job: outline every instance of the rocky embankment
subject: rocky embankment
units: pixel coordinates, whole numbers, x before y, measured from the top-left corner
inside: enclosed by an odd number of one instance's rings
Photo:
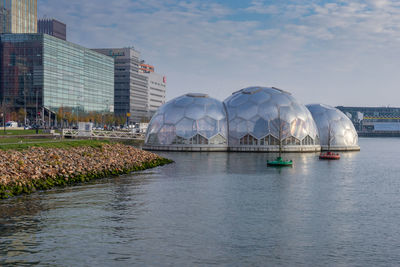
[[[31,148],[27,150],[19,151],[12,150],[6,151],[0,151],[0,199],[7,198],[21,194],[33,192],[37,190],[44,190],[52,188],[56,186],[65,186],[80,183],[99,178],[124,174],[135,171],[142,170],[170,163],[171,161],[149,152],[140,150],[130,146],[119,144],[105,144],[98,147],[85,146],[72,148]]]

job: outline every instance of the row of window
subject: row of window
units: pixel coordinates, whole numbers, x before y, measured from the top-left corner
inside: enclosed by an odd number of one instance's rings
[[[269,135],[263,138],[259,139],[256,138],[251,135],[248,134],[241,138],[239,143],[240,145],[253,146],[262,146],[275,145],[279,145],[279,139],[273,136],[274,135]],[[282,141],[282,145],[316,145],[318,144],[318,140],[314,141],[310,136],[306,136],[302,141],[292,136],[283,139]]]

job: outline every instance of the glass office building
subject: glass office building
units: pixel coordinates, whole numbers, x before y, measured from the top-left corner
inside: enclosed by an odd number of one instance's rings
[[[114,100],[114,60],[109,57],[75,44],[44,34],[1,34],[0,73],[1,83],[0,87],[1,101],[8,104],[16,109],[26,107],[28,116],[33,116],[42,108],[56,113],[59,108],[70,108],[74,113],[81,112],[112,112]]]

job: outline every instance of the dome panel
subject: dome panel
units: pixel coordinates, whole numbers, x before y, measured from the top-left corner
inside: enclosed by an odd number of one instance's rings
[[[268,121],[267,121],[259,116],[257,115],[251,119],[251,122],[255,125],[250,129],[250,133],[254,135],[257,138],[261,138],[265,136],[269,133],[269,126]]]
[[[174,125],[169,125],[165,124],[167,125],[163,125],[158,134],[158,140],[160,144],[164,145],[168,145],[172,144],[172,143],[175,138],[176,134]]]
[[[242,118],[246,120],[250,120],[253,117],[257,115],[258,109],[257,105],[251,105],[243,104],[237,107],[237,112],[236,116]]]
[[[329,144],[332,149],[348,150],[359,150],[358,141],[358,135],[351,120],[343,113],[339,110],[333,107],[327,105],[319,104],[314,104],[312,105],[307,105],[307,107],[310,111],[318,127],[320,138],[321,145],[327,147]]]
[[[216,135],[219,131],[217,121],[209,117],[206,117],[201,119],[196,122],[196,126],[197,132],[204,136],[204,137],[211,138],[211,137]]]
[[[224,108],[221,104],[222,103],[214,102],[216,103],[212,103],[206,107],[206,114],[211,117],[217,120],[220,120],[225,118],[226,117],[225,113]]]
[[[157,134],[161,128],[163,124],[164,118],[165,117],[161,114],[157,114],[159,115],[153,117],[150,123],[151,127],[148,128],[149,134]]]
[[[176,124],[176,135],[188,139],[194,136],[196,133],[195,121],[190,119],[184,118]]]
[[[164,123],[171,124],[175,124],[180,120],[182,119],[182,115],[185,111],[185,108],[177,106],[173,106],[167,111],[169,112],[165,112],[164,117]]]
[[[182,107],[186,107],[192,104],[193,102],[193,98],[184,96],[183,96],[176,98],[174,105],[177,106]],[[161,108],[162,109],[163,105]]]
[[[188,119],[198,120],[204,117],[206,113],[206,110],[204,105],[199,105],[195,104],[197,105],[191,105],[190,107],[186,108],[185,113],[185,117],[190,118]]]

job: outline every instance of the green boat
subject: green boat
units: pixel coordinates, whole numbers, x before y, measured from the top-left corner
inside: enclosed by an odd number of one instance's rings
[[[280,109],[278,106],[279,129],[279,156],[273,161],[268,161],[267,159],[267,166],[274,167],[290,167],[293,165],[293,161],[291,160],[283,160],[282,157],[282,125],[280,117]]]
[[[267,165],[273,167],[271,166],[282,167],[291,166],[293,165],[293,161],[291,160],[284,160],[280,157],[277,157],[277,159],[273,161],[267,161]]]

